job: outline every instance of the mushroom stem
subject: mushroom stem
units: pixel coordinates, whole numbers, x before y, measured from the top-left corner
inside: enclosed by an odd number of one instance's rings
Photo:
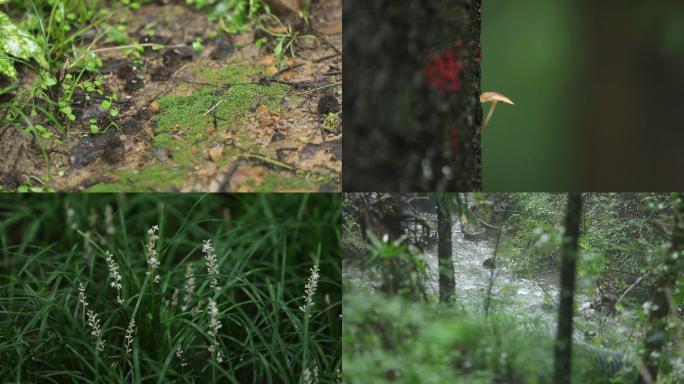
[[[490,121],[493,115],[493,114],[498,102],[496,101],[494,101],[488,113],[486,118],[481,127],[481,133],[482,133]]]

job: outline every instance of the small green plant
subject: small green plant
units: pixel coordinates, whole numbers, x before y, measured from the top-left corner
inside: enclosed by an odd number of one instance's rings
[[[219,27],[229,34],[233,34],[247,27],[253,21],[260,12],[264,11],[268,12],[268,8],[259,0],[186,0],[187,4],[195,6],[198,9],[209,9],[209,17],[218,21]]]
[[[17,74],[13,62],[18,60],[27,63],[31,60],[35,60],[38,65],[42,68],[47,68],[48,64],[45,52],[41,44],[37,43],[37,38],[27,30],[16,25],[4,12],[0,11],[0,74],[4,74],[11,78],[15,79]]]
[[[195,52],[198,54],[202,51],[202,39],[199,37],[197,37],[193,42],[192,46]]]
[[[393,295],[397,294],[408,297],[420,297],[425,294],[423,283],[426,272],[426,265],[418,253],[410,249],[405,241],[405,236],[392,240],[385,234],[381,240],[369,231],[366,235],[371,242],[368,246],[369,256],[363,260],[363,269],[369,269],[371,274],[381,281],[380,291]]]
[[[265,26],[263,21],[259,28],[264,32],[272,37],[275,41],[274,53],[278,66],[282,66],[288,54],[293,58],[295,57],[295,48],[298,40],[303,39],[318,39],[312,35],[303,35],[290,24],[286,25],[277,17],[271,14],[267,14],[265,22],[274,22],[278,30],[282,30],[284,32],[275,32]],[[263,42],[257,42],[257,45],[262,45],[265,43]]]
[[[337,124],[339,116],[340,118],[341,112],[337,112],[335,113],[330,113],[326,114],[323,122],[322,127],[324,130],[329,131],[331,132],[336,130],[337,128]]]

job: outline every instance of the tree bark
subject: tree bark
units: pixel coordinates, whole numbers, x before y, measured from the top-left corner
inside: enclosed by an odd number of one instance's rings
[[[452,224],[447,195],[441,194],[437,196],[438,233],[438,258],[439,280],[439,286],[440,302],[447,302],[451,301],[454,295],[455,288],[454,273],[454,267],[452,253]]]
[[[490,277],[488,286],[487,293],[485,300],[484,312],[486,317],[488,316],[490,307],[491,299],[491,293],[493,285],[493,281],[496,269],[497,264],[496,259],[497,261],[497,254],[501,236],[503,231],[503,227],[500,227],[497,232],[497,236],[493,256],[490,260],[492,261],[492,267],[490,273]]]
[[[481,165],[480,130],[482,111],[479,100],[480,88],[480,0],[436,0],[428,1],[406,0],[345,0],[343,4],[345,22],[344,45],[345,82],[343,107],[345,118],[343,183],[346,191],[383,191],[406,192],[477,191],[481,189]]]
[[[554,380],[555,384],[570,383],[571,371],[572,340],[573,322],[573,310],[577,253],[581,215],[582,199],[580,193],[569,193],[567,207],[565,225],[565,233],[563,239],[561,259],[561,284],[557,339],[555,347],[555,367]]]
[[[684,194],[679,193],[677,197],[677,207],[675,211],[675,220],[672,235],[671,247],[662,265],[659,269],[655,287],[656,287],[648,316],[647,332],[645,336],[643,359],[647,372],[642,372],[639,379],[639,383],[651,383],[656,382],[658,374],[658,360],[667,339],[667,318],[671,310],[671,304],[672,294],[678,275],[684,271],[684,219]]]

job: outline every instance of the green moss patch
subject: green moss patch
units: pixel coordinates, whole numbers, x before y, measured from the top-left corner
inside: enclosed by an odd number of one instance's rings
[[[88,192],[120,192],[143,191],[159,191],[168,190],[174,186],[179,184],[185,177],[185,172],[176,168],[164,165],[151,165],[141,169],[137,172],[123,171],[117,173],[117,181],[110,183],[105,183],[96,185],[88,189]]]
[[[118,172],[116,182],[97,185],[90,188],[90,192],[100,192],[158,190],[168,189],[179,184],[201,164],[207,161],[206,157],[209,148],[222,141],[219,135],[223,132],[236,129],[252,108],[258,105],[265,105],[272,109],[276,108],[285,96],[286,90],[282,84],[262,85],[254,84],[252,79],[260,73],[260,68],[238,64],[234,64],[218,69],[200,68],[199,73],[206,81],[226,85],[221,87],[204,87],[197,90],[190,95],[180,96],[171,95],[159,98],[160,112],[155,118],[156,127],[153,147],[165,149],[173,159],[174,165],[150,165],[134,173],[128,171]],[[254,188],[265,191],[281,189],[311,189],[311,183],[294,177],[282,176],[275,173]],[[234,132],[238,145],[253,152],[259,151],[260,146],[256,143],[252,143],[252,134],[248,131]],[[226,147],[218,165],[225,165],[230,159],[239,154],[239,150]]]
[[[208,147],[219,141],[216,135],[223,131],[234,129],[255,104],[277,105],[285,95],[285,88],[280,84],[265,86],[248,83],[256,69],[239,66],[230,66],[214,70],[202,69],[203,75],[210,80],[222,79],[223,83],[234,84],[226,88],[203,87],[189,96],[167,96],[160,99],[161,112],[156,118],[156,135],[162,137],[155,140],[155,145],[170,150],[175,161],[182,167],[198,164],[204,160],[203,155]],[[247,133],[238,137],[250,137]]]
[[[314,184],[300,176],[291,175],[275,172],[269,172],[259,184],[260,185],[254,185],[254,192],[289,191],[310,190],[314,189]]]

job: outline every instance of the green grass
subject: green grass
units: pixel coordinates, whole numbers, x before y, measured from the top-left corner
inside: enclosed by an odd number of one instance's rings
[[[51,195],[0,195],[0,350],[0,374],[5,382],[209,382],[242,383],[300,383],[306,370],[317,366],[320,383],[337,382],[341,361],[341,302],[339,237],[340,195],[289,195],[55,194]],[[202,242],[210,238],[218,258],[218,293],[212,290],[202,250]],[[148,276],[146,233],[154,225],[159,225],[159,237],[155,246],[161,266]],[[301,311],[311,266],[320,264],[320,279],[308,317]],[[221,325],[215,339],[224,362],[217,362],[217,354],[208,352],[211,345],[209,299],[215,300]],[[84,284],[88,309],[97,314],[103,347],[100,351],[83,304],[79,301],[79,282]],[[117,289],[112,287],[104,254],[111,251],[121,277],[121,305],[117,301]],[[184,309],[187,266],[193,267],[196,288]],[[129,353],[125,348],[127,329],[132,318],[137,325]],[[179,344],[183,351],[183,360],[176,355]]]

